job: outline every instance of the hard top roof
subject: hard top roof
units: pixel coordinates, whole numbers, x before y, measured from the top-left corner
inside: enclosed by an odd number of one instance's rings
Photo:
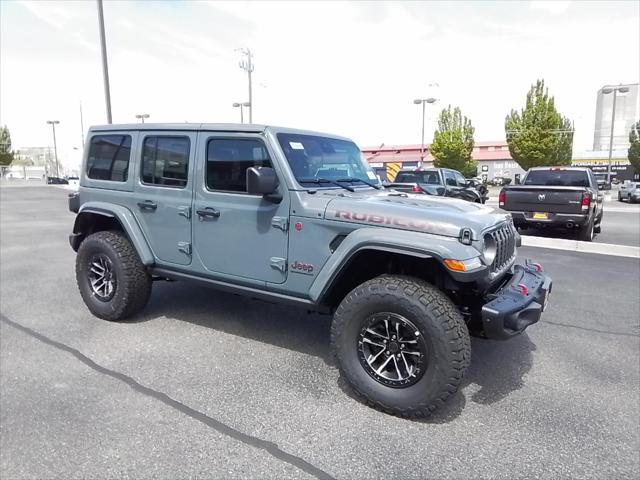
[[[257,133],[261,133],[270,130],[276,133],[285,133],[329,137],[343,140],[352,141],[350,139],[337,135],[314,131],[256,124],[213,123],[186,123],[151,123],[113,124],[90,126],[89,131],[93,132],[133,130],[134,131],[143,131],[147,130],[156,131],[203,131],[226,132]]]

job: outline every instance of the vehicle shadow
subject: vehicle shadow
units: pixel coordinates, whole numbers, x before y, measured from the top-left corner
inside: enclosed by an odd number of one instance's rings
[[[173,318],[218,331],[310,355],[320,358],[330,367],[335,367],[336,363],[330,351],[330,334],[331,316],[307,312],[299,308],[265,302],[222,292],[188,282],[155,283],[151,299],[142,316],[137,317],[133,322],[151,321],[162,316]],[[525,333],[504,342],[471,338],[472,356],[471,364],[459,390],[444,406],[428,418],[418,421],[437,424],[447,423],[458,417],[464,409],[467,401],[485,405],[496,403],[521,388],[525,382],[524,378],[531,368],[536,347]],[[338,375],[338,386],[347,395],[354,399],[359,400],[342,375]]]
[[[549,238],[554,238],[574,240],[578,240],[579,233],[578,229],[554,228],[528,228],[524,229],[518,229],[519,233],[524,236],[533,236]]]

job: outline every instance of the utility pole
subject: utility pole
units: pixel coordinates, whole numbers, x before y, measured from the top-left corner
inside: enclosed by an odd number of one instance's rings
[[[109,77],[107,57],[106,43],[104,23],[103,6],[102,0],[97,0],[98,8],[99,29],[100,33],[101,49],[105,96],[107,119],[108,124],[112,124],[112,118],[110,94]]]
[[[252,124],[252,110],[253,106],[252,93],[252,73],[254,69],[254,66],[252,62],[252,54],[249,48],[237,49],[247,58],[243,58],[239,63],[240,68],[246,71],[248,75],[248,94],[249,102],[248,100],[249,116],[249,123]]]
[[[55,125],[61,123],[57,120],[51,120],[46,122],[48,123],[46,124],[51,124],[52,126],[53,134],[54,146],[54,150],[56,165],[56,177],[59,177],[59,167],[57,151],[57,145],[56,138]]]

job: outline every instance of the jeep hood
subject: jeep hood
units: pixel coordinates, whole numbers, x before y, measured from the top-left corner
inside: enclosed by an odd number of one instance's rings
[[[510,214],[491,207],[462,200],[426,195],[417,195],[388,191],[377,192],[373,195],[369,189],[348,194],[339,194],[329,201],[325,210],[325,219],[329,220],[416,231],[453,237],[458,237],[462,228],[467,227],[473,231],[473,239],[479,239],[481,231],[508,220]]]

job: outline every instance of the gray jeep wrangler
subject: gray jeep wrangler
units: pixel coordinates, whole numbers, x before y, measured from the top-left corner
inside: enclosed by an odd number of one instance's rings
[[[341,137],[291,129],[249,125],[191,124],[142,124],[92,127],[88,134],[79,190],[69,198],[69,209],[77,214],[69,243],[77,253],[76,273],[80,294],[91,312],[102,319],[120,321],[138,313],[149,299],[154,280],[196,280],[222,290],[332,314],[331,343],[341,372],[364,402],[386,412],[407,417],[426,416],[443,404],[458,388],[470,360],[469,331],[485,338],[508,339],[539,320],[552,286],[539,264],[515,265],[519,237],[509,214],[483,205],[432,196],[408,194],[384,189],[354,143]]]

